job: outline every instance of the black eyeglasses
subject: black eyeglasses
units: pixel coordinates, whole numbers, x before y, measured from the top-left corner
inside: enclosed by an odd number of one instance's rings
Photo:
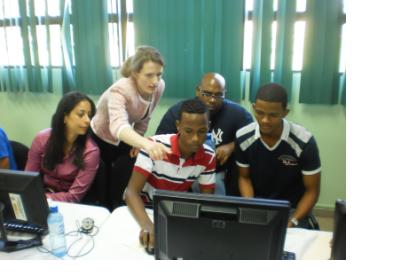
[[[225,97],[226,90],[221,91],[223,92],[214,93],[202,90],[199,87],[198,89],[202,96],[206,97],[210,99],[213,98],[217,100],[223,100]]]

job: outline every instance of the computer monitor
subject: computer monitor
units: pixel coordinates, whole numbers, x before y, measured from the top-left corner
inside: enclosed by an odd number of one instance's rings
[[[342,200],[337,200],[335,204],[334,221],[334,231],[332,243],[331,259],[338,260],[346,260],[346,202]]]
[[[154,194],[155,259],[282,259],[289,215],[290,205],[288,201],[246,198],[166,191],[158,190]]]
[[[5,223],[12,223],[30,226],[40,227],[47,230],[47,218],[49,211],[48,205],[44,191],[43,182],[41,176],[36,172],[16,171],[12,170],[0,169],[0,204],[3,204],[4,208],[2,212],[3,218]]]

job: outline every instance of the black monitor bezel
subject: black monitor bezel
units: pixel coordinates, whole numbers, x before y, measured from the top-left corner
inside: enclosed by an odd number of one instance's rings
[[[332,244],[331,253],[331,259],[336,260],[346,260],[346,201],[341,199],[337,199],[335,203],[334,218],[334,224]]]
[[[3,217],[5,222],[9,222],[31,225],[40,227],[44,229],[44,234],[46,233],[48,228],[47,223],[47,219],[49,211],[47,199],[45,193],[43,181],[40,174],[36,172],[14,170],[0,169],[0,202],[4,203],[5,208],[3,212]],[[26,219],[19,219],[14,212],[11,205],[10,193],[15,193],[21,196],[23,207],[25,209]],[[15,184],[16,180],[25,183],[21,185]]]
[[[197,203],[198,201],[202,205],[212,204],[213,205],[229,205],[237,207],[251,207],[257,209],[274,209],[281,212],[280,224],[279,229],[280,233],[277,239],[278,244],[272,244],[273,251],[276,245],[280,248],[278,252],[272,252],[273,257],[268,259],[282,259],[283,251],[285,240],[290,209],[290,204],[288,201],[280,200],[275,200],[255,198],[248,198],[229,196],[211,195],[205,194],[178,192],[172,191],[156,190],[154,193],[154,224],[156,240],[156,244],[158,245],[160,233],[160,229],[157,222],[159,218],[158,215],[160,202],[164,200],[180,201]],[[155,251],[155,259],[169,259],[169,257],[156,246]],[[263,259],[255,256],[250,256],[246,259]],[[224,259],[225,257],[221,258],[215,258],[218,259]]]

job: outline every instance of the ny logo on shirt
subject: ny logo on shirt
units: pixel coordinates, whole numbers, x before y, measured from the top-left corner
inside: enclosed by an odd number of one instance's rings
[[[216,146],[220,144],[222,142],[222,138],[223,132],[219,127],[217,132],[215,132],[214,128],[212,131],[212,136]]]

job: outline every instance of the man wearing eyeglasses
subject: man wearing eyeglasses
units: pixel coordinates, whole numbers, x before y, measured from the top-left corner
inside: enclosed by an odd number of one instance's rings
[[[219,73],[206,73],[197,87],[195,94],[198,99],[206,105],[210,113],[210,131],[215,146],[215,150],[217,161],[215,194],[220,194],[239,195],[237,184],[237,168],[233,156],[235,135],[237,130],[253,122],[252,115],[239,105],[225,98],[227,92],[225,86],[225,79]],[[177,133],[176,122],[182,101],[170,108],[163,117],[157,129],[156,134]]]

